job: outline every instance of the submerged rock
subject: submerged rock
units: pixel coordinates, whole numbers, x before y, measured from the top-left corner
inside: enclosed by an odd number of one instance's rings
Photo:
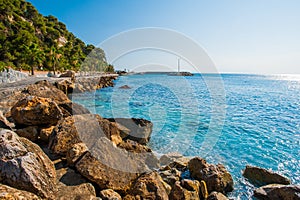
[[[189,161],[188,166],[192,179],[193,178],[200,181],[203,180],[206,182],[208,193],[215,191],[219,192],[224,193],[224,194],[233,190],[233,180],[231,175],[230,174],[223,165],[220,164],[216,165],[208,164],[205,160],[198,157],[195,157]]]
[[[12,117],[16,124],[20,125],[21,126],[36,126],[43,125],[41,126],[55,125],[62,117],[62,113],[60,109],[55,102],[48,98],[44,98],[33,96],[29,96],[19,101],[12,107],[11,112]]]
[[[7,130],[0,130],[0,181],[5,184],[9,185],[18,189],[25,190],[33,193],[43,198],[48,199],[55,199],[55,195],[57,190],[56,185],[56,172],[54,166],[51,161],[40,148],[40,147],[25,138],[20,137],[15,133],[11,131]]]
[[[124,85],[118,88],[122,89],[131,89],[131,87],[127,85]]]
[[[243,173],[243,176],[249,180],[251,182],[256,185],[260,186],[270,184],[282,184],[287,185],[291,183],[291,181],[287,178],[286,177],[268,170],[259,167],[251,166],[246,166],[246,167]]]
[[[24,200],[28,199],[33,200],[41,200],[41,198],[32,193],[28,192],[29,191],[20,190],[10,187],[9,186],[0,184],[0,199],[3,200]]]
[[[300,200],[300,186],[294,185],[284,185],[276,184],[272,184],[270,185],[262,186],[254,191],[254,197],[261,200]]]
[[[152,122],[149,121],[144,119],[130,118],[109,118],[108,120],[112,122],[115,122],[120,131],[120,136],[121,134],[122,139],[129,139],[137,142],[143,145],[147,144],[149,142],[151,135],[153,126]]]

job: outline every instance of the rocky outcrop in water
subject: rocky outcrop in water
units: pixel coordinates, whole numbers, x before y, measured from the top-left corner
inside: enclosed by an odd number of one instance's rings
[[[263,185],[272,184],[280,184],[289,185],[291,182],[288,178],[276,173],[259,167],[251,166],[246,166],[245,170],[243,172],[243,176],[248,179],[248,180],[254,184],[259,186]]]
[[[276,184],[272,184],[270,185],[262,186],[254,191],[254,197],[255,197],[260,200],[299,200],[300,198],[300,186],[294,185],[284,185]]]

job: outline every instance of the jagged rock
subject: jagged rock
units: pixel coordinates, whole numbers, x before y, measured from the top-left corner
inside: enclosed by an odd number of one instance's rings
[[[56,126],[52,126],[45,128],[41,128],[40,131],[39,135],[39,139],[45,142],[48,142],[49,140],[50,135],[51,135],[53,130],[55,127]]]
[[[41,198],[32,193],[22,190],[20,190],[10,187],[9,186],[0,184],[0,199],[3,200],[22,200],[26,199],[35,200],[41,200]]]
[[[40,147],[25,138],[20,137],[15,133],[11,131],[2,129],[0,132],[0,182],[12,186],[18,189],[25,190],[33,193],[43,198],[50,199],[54,199],[57,188],[56,187],[56,174],[54,166],[51,161],[40,148]]]
[[[159,172],[159,173],[163,180],[171,186],[173,186],[177,180],[178,181],[179,181],[181,176],[181,172],[175,168],[171,168],[171,169],[160,171]]]
[[[102,189],[112,189],[119,192],[124,193],[129,190],[133,182],[139,175],[138,173],[130,173],[126,168],[127,163],[123,163],[124,167],[124,171],[118,170],[111,167],[110,163],[102,162],[102,160],[99,160],[90,153],[88,152],[77,162],[75,166],[78,172],[91,181],[95,183]],[[108,154],[107,157],[112,157],[112,159],[119,159],[115,158]]]
[[[65,118],[66,117],[73,115],[74,115],[91,114],[89,110],[81,105],[73,102],[69,102],[65,103],[59,104],[60,109],[61,108]]]
[[[255,197],[260,200],[300,200],[300,186],[298,185],[284,185],[276,184],[272,184],[270,185],[262,186],[254,191],[254,197]]]
[[[243,173],[243,176],[249,180],[251,182],[256,185],[260,186],[270,184],[279,184],[288,185],[292,182],[286,177],[281,175],[265,169],[259,167],[251,166],[246,166],[246,167]]]
[[[208,196],[207,200],[229,200],[226,196],[219,192],[213,192]]]
[[[20,137],[24,137],[32,141],[36,141],[38,139],[39,135],[38,127],[36,126],[31,126],[21,129],[17,129],[16,132]]]
[[[62,118],[62,114],[60,109],[55,102],[54,103],[51,99],[38,97],[34,96],[29,96],[19,101],[12,107],[11,112],[12,117],[16,124],[21,125],[29,126],[50,125],[54,125]]]
[[[123,85],[123,86],[118,87],[121,89],[130,89],[132,88],[127,85]]]
[[[192,178],[193,178],[200,181],[203,180],[206,182],[208,193],[215,191],[219,192],[224,193],[224,194],[233,190],[233,180],[231,175],[230,174],[223,165],[220,164],[216,165],[208,164],[205,160],[198,157],[195,157],[189,161],[188,166]]]
[[[57,182],[60,183],[61,183],[67,186],[76,186],[80,185],[84,183],[88,183],[88,180],[74,170],[70,168],[66,167],[63,166],[65,165],[60,165],[61,163],[57,165],[57,171],[56,169],[57,178]]]
[[[44,80],[45,81],[40,81],[28,86],[21,92],[27,96],[35,96],[45,98],[49,98],[53,101],[57,103],[58,105],[61,104],[69,102],[71,102],[69,98],[65,95],[63,91],[60,90],[50,83],[48,81]]]
[[[159,161],[161,166],[169,166],[171,168],[175,168],[182,171],[186,169],[187,165],[190,160],[189,158],[185,157],[182,155],[176,152],[172,152],[174,153],[169,153],[162,156],[161,157]]]
[[[74,88],[75,90],[75,85],[73,81],[71,80],[61,80],[63,81],[58,81],[54,83],[55,88],[56,87],[64,93],[68,95],[69,94],[73,93]]]
[[[49,147],[54,153],[59,154],[66,157],[66,153],[71,149],[74,144],[82,142],[86,144],[88,148],[93,147],[94,143],[101,137],[106,137],[115,142],[115,146],[119,144],[117,143],[123,140],[119,137],[119,132],[116,126],[108,121],[102,118],[98,115],[90,114],[84,115],[77,115],[68,117],[60,121],[57,125],[53,131],[49,141]]]
[[[66,156],[68,164],[71,166],[75,166],[73,165],[77,162],[79,158],[83,156],[83,154],[87,152],[88,151],[88,147],[83,143],[82,142],[80,143],[74,144],[71,149],[67,152],[67,156]]]
[[[174,185],[171,192],[169,196],[169,199],[176,200],[189,200],[191,199],[196,200],[200,200],[199,193],[199,183],[197,180],[192,186],[191,183],[183,183],[189,188],[183,188],[178,180]]]
[[[129,195],[136,197],[136,198],[154,200],[163,200],[168,199],[168,192],[169,194],[171,188],[168,184],[164,182],[157,172],[153,172],[145,174],[138,178],[132,187],[129,192]]]
[[[62,200],[73,200],[71,199],[78,200],[96,200],[96,194],[95,189],[91,183],[83,183],[79,185],[69,186],[67,186],[63,184],[59,184],[58,192],[57,195],[57,199]]]
[[[111,189],[108,189],[100,191],[100,197],[104,200],[122,200],[122,198],[118,193]]]
[[[152,152],[150,148],[146,146],[140,144],[134,141],[130,140],[126,140],[121,142],[120,142],[118,146],[119,147],[127,150],[128,151],[138,153]]]
[[[13,124],[10,123],[3,114],[1,110],[0,111],[0,128],[2,128],[12,130]]]
[[[151,136],[153,124],[149,121],[144,119],[130,118],[110,118],[109,121],[114,122],[116,123],[120,131],[120,134],[123,139],[129,139],[137,142],[143,145],[147,144],[149,141]]]

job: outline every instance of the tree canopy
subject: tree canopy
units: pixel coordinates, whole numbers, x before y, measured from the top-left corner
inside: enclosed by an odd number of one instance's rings
[[[89,44],[86,44],[67,30],[66,25],[61,22],[54,16],[44,16],[39,13],[32,4],[23,0],[0,0],[0,70],[9,67],[16,69],[33,70],[35,68],[51,71],[57,71],[73,70],[77,71],[82,69],[99,71],[114,71],[113,66],[108,64],[106,60],[104,51],[101,49]]]

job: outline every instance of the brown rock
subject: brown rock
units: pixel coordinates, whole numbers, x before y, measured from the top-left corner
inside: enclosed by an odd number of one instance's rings
[[[76,186],[80,185],[84,183],[88,183],[88,180],[78,173],[72,169],[67,167],[61,166],[59,166],[56,171],[57,177],[57,182],[69,186]]]
[[[176,181],[179,181],[181,176],[181,172],[176,169],[177,168],[171,168],[173,169],[163,170],[165,171],[160,171],[159,173],[163,180],[167,183],[168,183],[172,188]]]
[[[136,180],[129,193],[131,196],[135,196],[136,198],[154,200],[163,200],[168,199],[168,191],[170,190],[170,186],[164,182],[157,172],[152,172],[143,175]]]
[[[189,161],[188,166],[192,178],[193,178],[200,181],[203,180],[206,182],[208,193],[215,191],[219,192],[224,193],[224,194],[233,190],[233,180],[231,175],[230,174],[223,165],[220,164],[216,165],[209,164],[203,159],[196,157]]]
[[[5,184],[15,187],[15,188],[28,191],[38,195],[39,196],[46,199],[54,199],[57,188],[56,187],[56,174],[54,166],[51,161],[37,145],[31,142],[25,138],[20,137],[15,133],[11,131],[7,130],[0,130],[0,181]]]
[[[128,151],[138,153],[152,152],[150,148],[146,146],[140,144],[134,141],[130,140],[126,140],[121,142],[120,142],[118,146],[119,147],[127,150]]]
[[[92,184],[88,183],[83,183],[83,184],[72,186],[67,186],[63,184],[59,184],[58,192],[57,195],[57,199],[62,200],[73,200],[71,199],[78,200],[96,200],[96,193],[94,188]]]
[[[80,143],[74,144],[71,149],[67,152],[67,156],[66,156],[68,164],[71,166],[75,166],[74,165],[78,160],[79,158],[83,156],[83,154],[87,152],[88,150],[87,146],[83,143],[82,142]]]
[[[48,125],[54,125],[61,119],[62,115],[61,111],[55,102],[54,102],[50,99],[46,98],[42,98],[33,96],[29,96],[17,102],[12,108],[11,113],[12,117],[16,124],[21,125],[31,126]]]
[[[65,77],[69,77],[75,79],[75,72],[71,70],[67,70],[67,71],[63,73],[59,76],[60,78]]]
[[[187,165],[190,159],[186,157],[185,157],[180,154],[176,152],[172,152],[174,153],[169,153],[162,156],[161,157],[159,161],[161,166],[169,166],[171,168],[175,168],[181,171],[184,171],[187,167]]]
[[[0,199],[3,200],[22,200],[26,199],[35,200],[41,200],[41,198],[32,193],[22,190],[20,190],[10,187],[9,186],[0,184]]]
[[[52,132],[55,127],[56,126],[49,126],[51,127],[43,128],[40,129],[39,138],[40,139],[45,142],[48,142],[51,134],[52,134]]]
[[[100,161],[95,157],[88,152],[77,162],[75,166],[78,172],[88,179],[89,180],[95,183],[102,189],[112,189],[119,192],[124,193],[128,190],[129,190],[132,183],[139,175],[140,174],[127,172],[126,169],[126,164],[128,163],[124,163],[124,171],[117,170],[110,167],[107,163],[103,163]],[[109,156],[111,155],[106,155]]]
[[[123,89],[130,89],[132,88],[127,85],[124,85],[118,88]]]
[[[255,197],[260,200],[300,200],[300,186],[298,185],[284,185],[276,184],[272,184],[270,185],[262,186],[254,191],[254,197]]]
[[[65,95],[63,91],[60,90],[50,83],[48,81],[44,80],[45,81],[40,81],[35,83],[35,84],[30,85],[21,92],[27,96],[35,96],[45,98],[49,98],[53,101],[57,103],[58,105],[64,103],[71,102],[69,98]]]
[[[137,142],[143,145],[147,144],[149,141],[151,136],[153,124],[149,121],[144,119],[130,118],[110,118],[109,121],[114,122],[115,122],[120,130],[120,134],[123,139],[129,139]]]
[[[104,200],[122,200],[122,198],[118,193],[111,189],[108,189],[100,191],[100,197]]]
[[[17,129],[16,132],[20,137],[24,137],[32,141],[36,141],[37,140],[39,135],[38,128],[37,126],[31,126],[21,129]]]
[[[81,105],[73,102],[66,102],[68,103],[63,103],[59,104],[59,106],[61,109],[64,115],[64,117],[67,117],[73,115],[74,115],[91,114],[89,110]]]
[[[13,124],[12,124],[9,122],[8,121],[4,115],[3,114],[1,110],[0,111],[0,128],[2,128],[12,130]]]
[[[107,120],[104,119],[99,116],[100,115],[88,114],[85,115],[77,115],[68,117],[60,121],[53,131],[53,133],[50,138],[49,142],[49,146],[51,150],[55,153],[60,155],[65,156],[66,154],[73,145],[77,143],[84,142],[87,146],[89,148],[93,147],[94,145],[100,137],[106,137],[115,142],[121,142],[120,136],[118,140],[119,132],[116,126],[115,126]]]
[[[251,166],[246,166],[246,168],[243,173],[243,176],[249,180],[251,182],[256,185],[260,186],[270,184],[279,184],[288,185],[292,182],[289,179],[281,175],[265,169],[257,167]]]
[[[186,189],[181,186],[179,181],[177,181],[174,185],[171,192],[169,196],[169,199],[176,200],[189,200],[191,199],[196,200],[200,200],[199,193],[199,188],[193,187],[189,187],[191,190]],[[199,182],[198,183],[199,185]]]
[[[208,196],[207,200],[229,200],[226,196],[221,193],[217,192],[213,192]]]

